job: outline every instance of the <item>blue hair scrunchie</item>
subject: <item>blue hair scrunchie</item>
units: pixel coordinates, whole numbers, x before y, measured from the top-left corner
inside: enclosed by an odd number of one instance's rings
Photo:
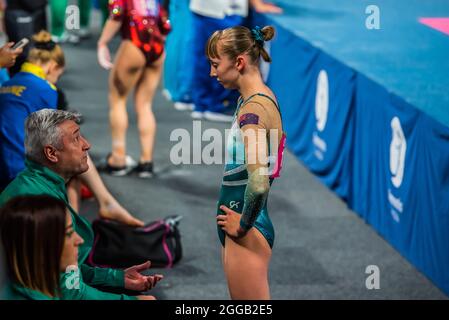
[[[264,36],[260,27],[258,26],[257,26],[251,30],[251,33],[257,44],[260,44],[258,45],[263,46],[265,39],[264,41]]]

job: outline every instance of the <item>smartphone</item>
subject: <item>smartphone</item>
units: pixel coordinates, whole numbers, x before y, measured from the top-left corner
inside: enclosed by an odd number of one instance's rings
[[[26,38],[23,38],[12,47],[11,50],[14,50],[22,48],[28,44],[29,42],[30,41]]]

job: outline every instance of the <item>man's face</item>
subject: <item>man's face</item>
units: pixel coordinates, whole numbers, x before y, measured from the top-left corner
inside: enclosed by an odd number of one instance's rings
[[[73,121],[69,120],[63,122],[59,125],[62,135],[62,141],[63,145],[62,149],[57,151],[58,162],[57,163],[59,171],[68,177],[72,177],[78,175],[87,171],[89,167],[87,161],[87,152],[90,148],[90,144],[80,133],[79,125]]]

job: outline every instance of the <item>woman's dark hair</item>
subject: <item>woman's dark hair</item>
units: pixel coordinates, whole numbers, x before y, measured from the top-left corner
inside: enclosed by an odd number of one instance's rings
[[[271,26],[266,26],[262,28],[257,27],[251,30],[246,27],[241,26],[237,26],[221,30],[215,31],[208,40],[206,47],[206,56],[210,58],[220,58],[219,52],[228,56],[231,60],[235,60],[240,55],[246,53],[249,55],[253,63],[256,64],[259,62],[261,56],[267,62],[271,62],[271,58],[263,46],[264,42],[273,39],[276,30]]]
[[[60,296],[59,276],[60,272],[60,261],[64,245],[66,222],[66,206],[62,201],[52,197],[41,195],[31,195],[29,196],[20,196],[10,199],[0,210],[0,234],[3,246],[10,279],[13,283],[41,292],[46,295],[52,297]]]

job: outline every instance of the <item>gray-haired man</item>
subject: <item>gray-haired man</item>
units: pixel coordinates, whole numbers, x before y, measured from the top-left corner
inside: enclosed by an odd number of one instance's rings
[[[84,218],[78,215],[69,203],[67,195],[66,184],[70,179],[87,171],[89,167],[88,151],[90,147],[89,142],[81,135],[79,125],[79,115],[67,111],[48,109],[44,109],[30,114],[25,123],[25,141],[26,169],[19,174],[8,186],[0,196],[0,206],[13,197],[20,195],[48,195],[64,201],[70,211],[75,231],[83,238],[84,242],[79,248],[78,261],[80,269],[80,284],[77,290],[67,288],[65,278],[71,274],[63,275],[61,279],[61,291],[64,299],[126,299],[133,298],[128,296],[103,292],[86,285],[84,282],[141,291],[147,290],[155,284],[155,278],[151,276],[143,276],[138,272],[150,267],[140,268],[132,267],[124,271],[104,268],[92,268],[84,264],[93,244],[93,232],[89,222]]]

